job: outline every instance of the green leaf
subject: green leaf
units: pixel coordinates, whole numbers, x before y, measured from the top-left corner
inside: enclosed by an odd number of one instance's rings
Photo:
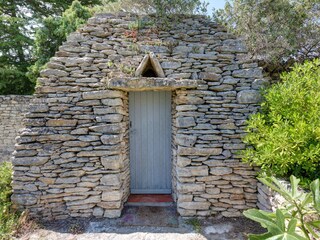
[[[320,183],[319,179],[317,179],[313,181],[310,185],[311,190],[313,195],[314,206],[317,211],[320,212]]]
[[[250,209],[245,211],[244,212],[243,214],[248,218],[252,220],[260,223],[263,227],[268,229],[268,230],[273,232],[276,233],[281,233],[282,231],[274,220],[268,216],[270,214],[262,210],[252,209]]]
[[[263,240],[268,239],[268,238],[273,236],[272,233],[268,232],[267,233],[259,234],[250,234],[248,235],[249,239],[250,240]]]
[[[276,222],[278,226],[281,230],[282,231],[284,232],[285,230],[285,219],[283,213],[282,214],[281,210],[277,209],[276,212]]]
[[[264,239],[267,240],[307,240],[307,239],[298,235],[294,233],[293,234],[287,233],[281,233],[283,234],[276,235],[269,238]]]
[[[308,222],[308,224],[316,228],[320,229],[320,220],[313,220],[315,221]]]
[[[319,222],[314,224],[311,222],[306,223],[306,227],[308,230],[312,235],[314,237],[317,239],[320,239],[320,235],[315,232],[313,228],[314,227],[320,229],[320,221],[317,221]]]
[[[298,179],[293,175],[290,176],[291,189],[291,193],[293,197],[296,197],[298,190],[298,185],[300,181],[300,179]]]
[[[287,232],[290,233],[295,233],[295,231],[297,223],[297,219],[291,219],[288,224],[288,227]]]

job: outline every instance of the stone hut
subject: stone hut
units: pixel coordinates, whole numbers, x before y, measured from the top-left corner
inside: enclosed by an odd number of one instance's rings
[[[255,170],[242,162],[238,152],[245,147],[241,140],[244,133],[245,121],[249,115],[257,110],[259,98],[258,90],[263,80],[262,71],[257,64],[248,60],[245,45],[221,27],[202,16],[179,16],[170,28],[154,24],[153,16],[139,16],[126,13],[117,14],[97,14],[75,33],[71,34],[42,72],[30,110],[25,119],[26,128],[22,130],[15,147],[14,158],[13,202],[21,209],[28,209],[32,216],[47,219],[60,219],[68,217],[119,217],[130,194],[171,194],[176,204],[178,213],[182,216],[208,216],[219,214],[229,217],[239,216],[244,209],[256,207],[257,193]]]

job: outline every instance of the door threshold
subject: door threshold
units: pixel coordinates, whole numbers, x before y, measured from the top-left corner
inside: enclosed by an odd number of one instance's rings
[[[174,206],[174,203],[171,195],[169,194],[131,194],[128,199],[127,203],[124,205],[129,206],[150,206],[169,207]]]
[[[169,203],[171,202],[156,203],[158,202],[127,202],[123,205],[127,206],[131,206],[142,207],[146,206],[147,207],[173,207],[174,205],[174,203],[173,202]]]

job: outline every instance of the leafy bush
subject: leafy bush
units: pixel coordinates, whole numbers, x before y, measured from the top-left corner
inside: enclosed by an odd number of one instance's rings
[[[253,147],[244,150],[244,160],[252,164],[260,166],[263,172],[268,174],[272,173],[278,176],[287,177],[294,175],[300,178],[305,182],[309,182],[320,177],[320,119],[319,115],[320,111],[320,59],[300,65],[296,64],[291,72],[285,73],[281,76],[282,82],[272,86],[263,93],[265,100],[259,113],[252,115],[248,122],[247,129],[248,133],[243,141]]]
[[[261,210],[253,209],[247,210],[243,213],[246,217],[251,219],[260,223],[262,227],[267,228],[268,232],[260,235],[249,235],[249,239],[256,240],[261,239],[265,240],[270,239],[274,240],[278,239],[301,240],[320,239],[320,186],[319,179],[313,181],[310,185],[311,192],[306,193],[298,190],[298,184],[300,180],[291,175],[290,179],[291,183],[291,190],[289,190],[274,177],[261,178],[259,180],[272,189],[280,194],[285,200],[285,201],[280,208],[276,210],[276,213],[272,213]]]
[[[29,80],[24,72],[19,69],[14,67],[9,68],[11,67],[6,66],[5,68],[0,67],[0,93],[1,95],[14,94],[20,95],[25,94],[32,94],[34,90],[34,83]]]
[[[12,189],[10,185],[11,184],[12,174],[12,167],[11,163],[5,162],[0,165],[0,221],[0,239],[10,239],[10,236],[17,226],[17,223],[19,218],[19,214],[11,210],[11,203],[10,196],[11,198]]]

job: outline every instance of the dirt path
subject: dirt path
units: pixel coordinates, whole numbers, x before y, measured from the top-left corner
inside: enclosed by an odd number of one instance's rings
[[[76,220],[72,219],[51,223],[47,223],[39,229],[34,230],[34,231],[19,238],[21,240],[106,240],[181,240],[239,240],[243,240],[247,239],[247,233],[258,233],[263,231],[259,225],[244,218],[219,218],[217,219],[200,220],[200,225],[196,222],[189,221],[187,224],[185,220],[179,219],[179,225],[176,227],[164,227],[134,226],[128,227],[118,226],[114,220],[106,219],[95,221],[86,219]]]
[[[195,233],[187,233],[183,234],[179,233],[160,233],[140,232],[124,234],[112,233],[88,233],[76,235],[73,234],[61,233],[45,230],[38,230],[29,236],[24,236],[27,238],[22,238],[20,239],[37,240],[45,240],[43,239],[57,240],[102,240],[100,239],[107,240],[174,240],[203,240],[208,239],[203,236],[199,234]]]

